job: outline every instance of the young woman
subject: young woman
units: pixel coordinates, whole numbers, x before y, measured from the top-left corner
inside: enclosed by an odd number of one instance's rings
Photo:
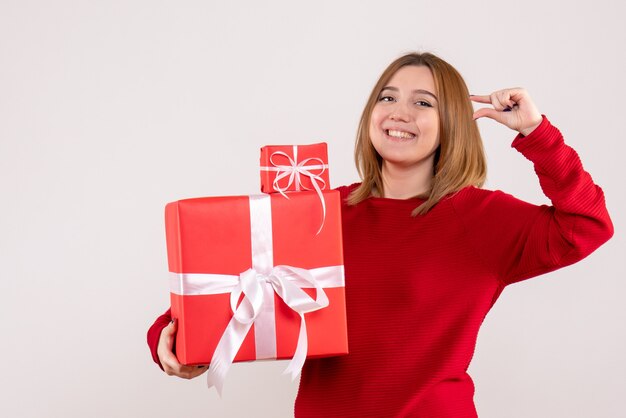
[[[504,89],[487,96],[470,96],[461,75],[445,61],[429,53],[414,53],[397,58],[383,73],[374,88],[365,107],[358,129],[355,157],[362,183],[339,188],[343,199],[342,212],[348,330],[350,355],[306,361],[294,410],[297,417],[477,417],[473,401],[474,386],[467,371],[475,346],[478,330],[486,314],[507,285],[563,267],[584,258],[612,236],[613,227],[605,206],[603,193],[584,170],[575,151],[565,144],[561,134],[537,109],[525,89]],[[512,146],[534,164],[542,189],[554,206],[528,204],[502,192],[482,190],[486,169],[482,144],[475,118],[488,117],[518,132]],[[176,328],[167,312],[156,321],[147,335],[153,358],[168,374],[191,379],[207,369],[180,365],[171,351]],[[471,101],[492,105],[474,112]]]

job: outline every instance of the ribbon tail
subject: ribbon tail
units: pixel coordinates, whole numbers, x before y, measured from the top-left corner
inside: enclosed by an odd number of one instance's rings
[[[308,345],[305,319],[303,313],[300,313],[301,323],[299,335],[296,349],[294,355],[292,359],[289,363],[283,374],[289,374],[293,382],[298,377],[305,362],[308,349]]]
[[[320,199],[321,204],[322,208],[322,220],[319,228],[316,234],[317,235],[319,235],[325,223],[326,211],[326,209],[324,197],[322,192],[319,186],[315,180],[313,180],[312,183],[316,192],[317,192],[318,196]]]
[[[219,397],[221,398],[222,396],[223,382],[224,384],[225,377],[231,365],[222,364],[218,364],[218,361],[212,361],[207,375],[207,388],[215,387]]]
[[[252,325],[252,322],[246,324],[238,322],[233,316],[230,321],[214,352],[207,374],[207,386],[210,388],[214,386],[221,398],[222,390],[226,375],[231,366],[236,355]]]

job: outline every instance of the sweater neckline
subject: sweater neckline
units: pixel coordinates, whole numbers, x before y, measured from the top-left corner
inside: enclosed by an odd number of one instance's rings
[[[369,202],[383,204],[400,206],[403,205],[411,205],[415,207],[419,206],[421,204],[427,200],[426,198],[415,197],[404,199],[389,198],[373,196],[370,195],[364,202]],[[348,186],[344,186],[346,190],[346,196],[361,183],[355,183]]]
[[[390,198],[371,196],[366,200],[373,202],[388,204],[403,205],[417,205],[421,204],[427,200],[419,197],[415,197],[404,199]]]

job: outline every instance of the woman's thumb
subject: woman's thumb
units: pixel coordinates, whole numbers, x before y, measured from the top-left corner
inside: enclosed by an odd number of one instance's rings
[[[500,112],[496,111],[495,109],[489,108],[481,108],[474,112],[473,117],[474,121],[480,118],[485,117],[501,122],[500,118],[501,116]]]
[[[173,318],[170,323],[165,329],[168,335],[173,335],[175,334],[177,330],[177,326],[178,322],[176,318]]]

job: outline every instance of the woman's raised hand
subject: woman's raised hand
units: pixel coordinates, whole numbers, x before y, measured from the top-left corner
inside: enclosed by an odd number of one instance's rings
[[[191,379],[200,375],[208,369],[209,365],[199,366],[188,366],[180,364],[172,351],[175,336],[177,328],[177,321],[175,320],[162,330],[159,340],[157,350],[157,354],[160,362],[164,370],[168,375],[172,375],[187,379]]]
[[[522,88],[510,88],[494,92],[489,95],[471,95],[470,98],[474,102],[486,104],[491,104],[493,108],[486,107],[479,109],[474,112],[473,118],[476,119],[483,117],[488,117],[526,136],[532,132],[542,122],[542,116],[539,112],[527,91]]]

